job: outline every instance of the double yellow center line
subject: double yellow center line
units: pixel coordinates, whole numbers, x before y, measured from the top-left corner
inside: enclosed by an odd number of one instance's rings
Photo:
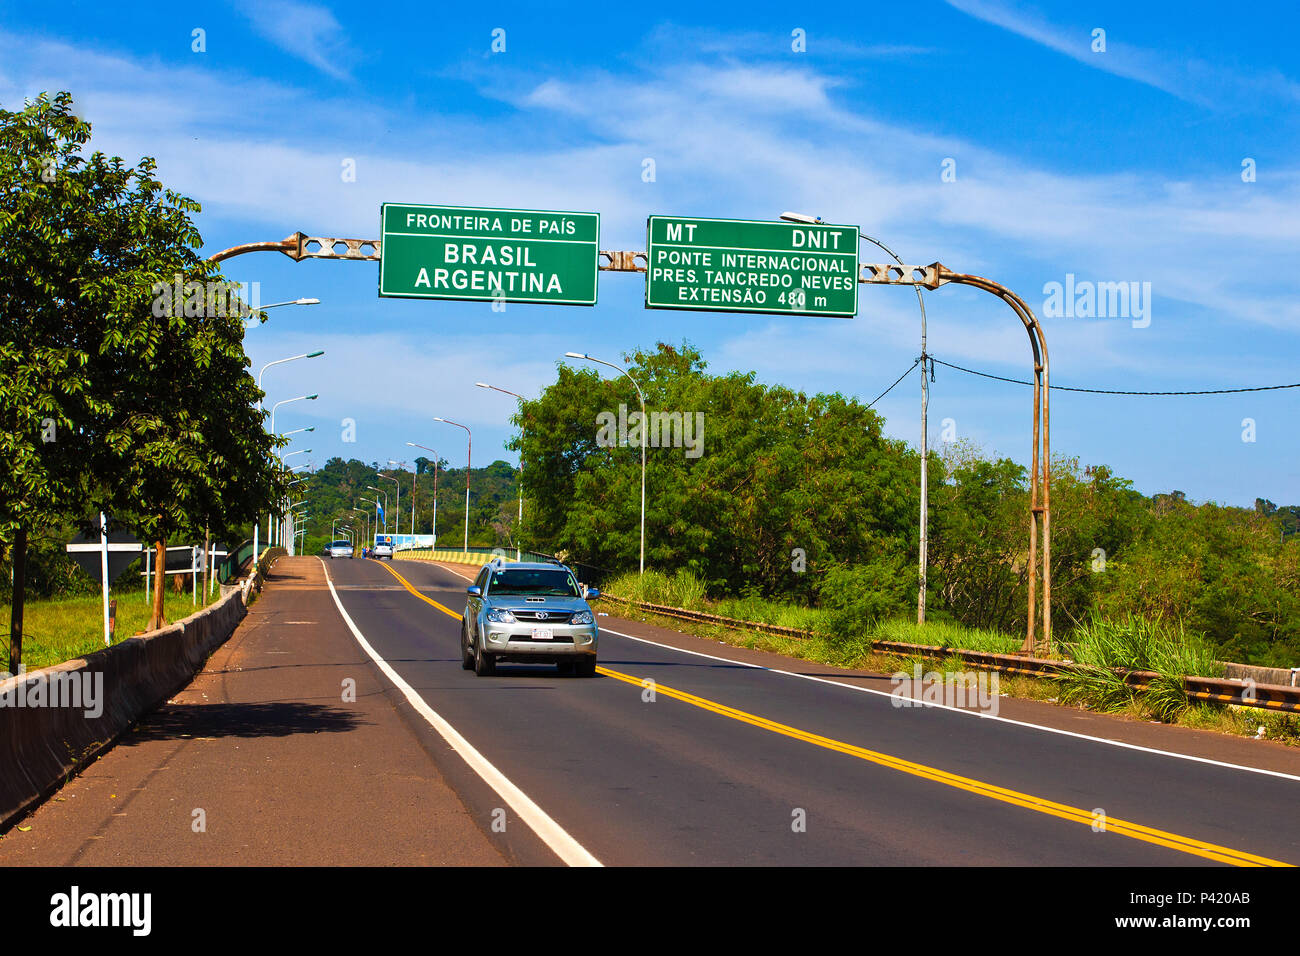
[[[1287,867],[1291,864],[1107,816],[1104,820],[1092,812],[980,781],[812,733],[654,682],[655,692],[710,712],[771,732],[984,797],[1089,826],[1104,827],[1104,831],[1235,866],[1262,866]],[[422,594],[391,566],[380,562],[415,597],[458,620],[463,616]],[[642,688],[643,679],[599,666],[597,671],[603,675]]]

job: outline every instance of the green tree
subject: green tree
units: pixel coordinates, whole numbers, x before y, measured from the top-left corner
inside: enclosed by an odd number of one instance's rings
[[[164,552],[167,536],[208,527],[219,533],[233,531],[281,492],[283,484],[269,463],[272,444],[251,404],[259,397],[242,348],[243,320],[222,290],[229,288],[214,265],[199,258],[200,238],[190,219],[198,204],[162,187],[150,158],[132,167],[98,152],[83,156],[91,128],[73,115],[69,95],[41,96],[18,113],[0,110],[0,242],[5,250],[0,276],[0,389],[4,389],[0,449],[11,466],[0,482],[0,535],[11,543],[15,579],[9,667],[21,664],[23,576],[28,533],[70,515],[85,524],[101,509]],[[153,625],[160,623],[162,587],[157,588]],[[185,291],[185,298],[159,295],[176,283]]]
[[[697,349],[663,344],[627,356],[630,374],[643,387],[653,426],[659,424],[647,456],[647,565],[666,572],[683,567],[702,577],[713,593],[737,593],[747,589],[813,600],[822,574],[836,563],[873,560],[885,540],[894,551],[915,553],[916,498],[909,489],[917,462],[903,444],[884,438],[879,416],[842,395],[809,396],[756,383],[753,372],[711,376]],[[625,379],[560,365],[556,383],[522,407],[514,422],[522,429],[514,444],[523,457],[531,515],[524,523],[529,542],[573,552],[587,562],[611,569],[636,568],[639,549],[640,467],[639,435],[632,424],[621,444],[601,424],[640,412],[634,389]],[[678,423],[692,422],[691,445]]]
[[[97,204],[100,192],[113,177],[113,170],[98,156],[86,161],[79,152],[89,138],[89,127],[72,114],[71,97],[62,93],[52,99],[43,96],[17,112],[0,109],[0,292],[0,459],[0,538],[9,551],[13,570],[9,670],[17,672],[22,662],[22,623],[29,534],[59,525],[68,514],[82,517],[90,479],[81,465],[94,443],[84,424],[103,407],[103,398],[95,393],[89,364],[97,345],[95,334],[103,301],[100,264],[95,260],[100,232]]]

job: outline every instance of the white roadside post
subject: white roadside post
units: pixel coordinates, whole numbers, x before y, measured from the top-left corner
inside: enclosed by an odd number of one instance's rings
[[[143,551],[147,558],[151,553],[149,549],[138,542],[120,543],[109,543],[107,539],[106,516],[100,512],[100,541],[70,543],[65,546],[65,551],[71,553],[99,552],[100,556],[101,590],[103,609],[103,632],[106,645],[111,643],[111,625],[109,592],[110,588],[108,556],[109,552],[132,552]],[[146,573],[146,586],[149,579]]]
[[[105,514],[101,512],[99,516],[100,522],[102,596],[104,641],[107,646],[110,642],[111,631],[110,626],[109,589],[108,553],[108,545]]]

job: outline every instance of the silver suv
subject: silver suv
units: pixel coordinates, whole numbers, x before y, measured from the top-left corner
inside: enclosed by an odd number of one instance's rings
[[[599,590],[582,588],[570,569],[559,563],[508,562],[498,558],[483,567],[470,587],[462,626],[462,666],[482,677],[493,673],[497,661],[556,663],[560,672],[585,677],[594,677],[597,659],[598,626],[586,599],[599,597]]]

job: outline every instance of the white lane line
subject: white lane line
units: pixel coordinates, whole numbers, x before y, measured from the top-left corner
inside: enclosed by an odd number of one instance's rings
[[[1259,774],[1300,782],[1300,776],[1266,769],[1236,764],[1109,739],[956,707],[935,702],[921,702],[924,707],[942,709],[948,711],[1102,744],[1235,770]],[[850,684],[837,680],[796,673],[776,668],[680,648],[617,631],[601,625],[599,629],[621,637],[669,650],[751,668],[885,697],[893,697],[890,692]],[[458,574],[453,568],[443,568]]]
[[[1196,756],[1146,747],[1121,741],[1084,734],[933,702],[922,702],[926,708],[936,708],[962,714],[1112,746],[1248,772],[1271,776],[1300,782],[1300,776],[1282,772],[1224,762]],[[776,668],[680,648],[624,633],[601,625],[599,631],[669,650],[778,674],[830,685],[844,689],[886,697],[893,697],[890,692],[850,684],[837,680],[796,673]]]
[[[342,617],[358,642],[383,673],[395,684],[414,708],[565,864],[571,866],[604,866],[599,861],[467,741],[449,722],[430,707],[423,699],[375,650],[365,638],[343,606],[326,567],[325,575],[335,603]]]

